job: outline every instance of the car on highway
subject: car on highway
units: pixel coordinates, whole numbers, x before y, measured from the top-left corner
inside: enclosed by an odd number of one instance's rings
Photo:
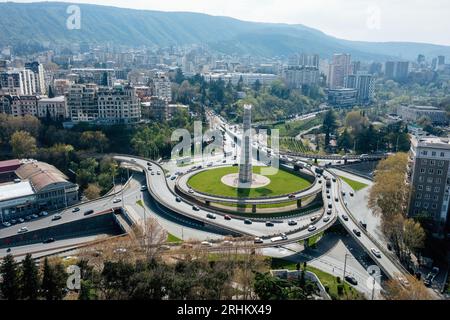
[[[12,252],[11,251],[11,248],[9,248],[5,251],[8,253]]]
[[[50,243],[55,242],[55,239],[53,238],[48,238],[42,242],[45,244],[46,244]]]
[[[332,214],[332,210],[331,209],[327,209],[327,215],[331,215]]]
[[[343,191],[341,192],[342,196],[345,196],[347,194],[345,193],[347,192]]]
[[[216,216],[214,214],[208,213],[207,216],[207,218],[212,219],[216,219]]]
[[[212,167],[213,165],[212,161],[211,163],[210,161],[207,165],[207,167]]]
[[[311,232],[315,231],[317,229],[316,226],[312,225],[311,224],[308,228],[308,231]]]
[[[146,185],[142,185],[144,186],[141,186],[140,191],[147,191],[148,189]]]
[[[252,224],[252,221],[249,219],[245,219],[244,222],[246,224]]]
[[[275,224],[271,222],[267,222],[265,223],[266,227],[273,227],[274,225]]]
[[[339,200],[336,196],[335,198],[335,202],[339,202]]]
[[[346,274],[345,279],[346,281],[351,284],[356,286],[357,284],[358,286],[358,282],[353,276],[347,275]]]
[[[353,229],[353,233],[358,237],[362,236],[361,235],[361,232],[357,229]]]
[[[178,197],[175,198],[176,202],[181,202],[182,201],[180,197],[176,196]]]
[[[326,193],[329,194],[330,193],[330,189],[326,189]]]
[[[10,227],[11,225],[12,224],[8,222],[4,222],[1,224],[5,227]]]
[[[10,223],[13,225],[15,225],[17,222],[17,220],[13,219],[9,221],[11,222]]]
[[[226,220],[231,220],[231,217],[229,215],[225,215],[224,218]]]
[[[170,179],[173,181],[174,180],[178,177],[174,176],[172,176]]]
[[[224,240],[226,241],[223,241],[223,245],[228,246],[232,246],[233,244],[233,242],[228,240]]]
[[[349,219],[347,215],[343,214],[341,216],[344,221],[348,221]]]
[[[297,225],[297,222],[293,220],[289,220],[288,223],[289,226],[293,226]]]
[[[381,253],[378,249],[374,248],[371,248],[371,252],[374,253],[372,254],[378,258],[381,258]]]
[[[289,194],[288,198],[290,199],[294,199],[296,196],[293,194]]]
[[[161,172],[159,171],[157,171],[157,175],[161,175]]]
[[[402,285],[405,287],[409,287],[410,285],[409,281],[404,277],[402,276],[398,276],[397,278],[398,280],[401,284]]]
[[[257,244],[262,244],[263,242],[263,240],[261,238],[257,237],[255,238],[254,239],[254,243]]]
[[[193,195],[194,191],[193,189],[189,189],[188,191],[191,195],[192,193]]]
[[[192,205],[192,210],[197,211],[201,210],[195,205],[193,207]]]
[[[23,223],[26,221],[22,218],[19,218],[18,221],[18,223]]]
[[[147,163],[148,166],[152,166],[152,163],[148,162]]]
[[[94,210],[90,209],[91,210],[88,210],[84,212],[84,216],[86,216],[94,213]]]
[[[318,181],[319,184],[322,184],[322,180],[320,178]]]
[[[349,192],[350,196],[353,197],[354,195],[354,193],[353,192]]]
[[[71,212],[75,213],[80,211],[80,209],[81,208],[77,207],[71,210],[73,211]]]
[[[51,220],[53,221],[60,220],[62,218],[61,215],[57,214],[53,216]]]
[[[432,283],[434,279],[434,275],[433,277],[432,273],[428,273],[428,274],[424,280],[424,285],[428,287],[431,287]]]
[[[36,214],[32,214],[31,217],[34,219],[36,219],[40,217]]]
[[[153,172],[151,172],[151,175],[154,176],[156,174]]]
[[[334,176],[332,179],[333,182],[336,182],[336,178]]]
[[[431,273],[433,276],[437,276],[439,273],[440,269],[437,267],[433,267]]]
[[[362,221],[359,221],[359,225],[366,230],[367,228],[367,224]]]
[[[328,208],[331,209],[332,208],[332,204],[330,201],[328,204]]]
[[[136,160],[135,159],[131,159],[130,162],[136,163]]]
[[[313,222],[317,220],[317,216],[314,216],[310,218],[310,221]]]
[[[18,231],[19,235],[20,233],[24,233],[29,231],[27,227],[23,227],[19,229]]]
[[[331,199],[331,198],[330,194],[327,194],[326,198],[327,196],[327,199]]]
[[[211,242],[206,241],[202,241],[201,244],[203,246],[207,246],[212,247],[213,246]]]
[[[113,203],[118,203],[122,201],[120,198],[115,198],[113,201]]]
[[[325,223],[329,221],[330,221],[330,217],[328,216],[327,216],[323,219],[323,223],[324,221]]]

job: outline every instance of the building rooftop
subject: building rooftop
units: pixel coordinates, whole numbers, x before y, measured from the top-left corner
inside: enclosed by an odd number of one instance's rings
[[[432,106],[420,106],[410,105],[412,106],[407,106],[407,108],[415,109],[415,110],[432,111],[442,111],[442,110],[436,107]]]
[[[17,159],[13,159],[13,160],[0,161],[0,173],[2,173],[14,171],[20,166],[21,162]]]
[[[24,181],[17,183],[13,183],[1,184],[0,187],[0,201],[4,201],[6,200],[13,199],[21,197],[30,196],[35,194],[33,189],[29,181]]]
[[[24,180],[29,180],[36,191],[39,192],[43,189],[53,184],[62,183],[67,183],[67,177],[63,173],[53,166],[49,164],[41,162],[35,161],[31,161],[24,164],[16,170],[16,175]]]
[[[58,97],[50,98],[42,98],[39,102],[51,103],[54,102],[54,103],[63,102],[65,101],[65,97],[63,96],[56,96]]]

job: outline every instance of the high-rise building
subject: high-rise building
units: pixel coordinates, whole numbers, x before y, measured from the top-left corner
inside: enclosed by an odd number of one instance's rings
[[[358,90],[357,97],[357,103],[363,105],[371,103],[374,97],[375,87],[375,77],[366,73],[360,72],[355,75],[350,75],[346,77],[345,82],[345,88],[356,89]]]
[[[370,65],[369,70],[369,74],[376,75],[380,75],[382,71],[382,64],[377,62],[374,62]]]
[[[115,80],[115,70],[107,68],[72,68],[70,72],[77,77],[79,82],[84,83],[93,83],[99,86],[103,86],[112,87]]]
[[[25,69],[13,69],[5,72],[0,73],[0,91],[5,94],[20,95],[31,95],[36,94],[36,90],[35,75],[31,70]]]
[[[45,74],[44,70],[43,65],[36,61],[34,62],[26,63],[25,66],[26,69],[31,70],[34,74],[36,91],[38,94],[45,95],[47,94],[47,87],[45,81]]]
[[[139,99],[134,88],[128,85],[118,85],[111,88],[100,88],[98,92],[98,121],[109,124],[114,124],[123,123],[127,124],[140,122],[141,116],[141,108]]]
[[[329,87],[330,89],[343,88],[345,79],[351,72],[351,54],[335,54],[332,59],[330,66],[328,79]]]
[[[153,95],[167,100],[170,101],[172,100],[171,82],[168,75],[164,73],[158,73],[152,78],[151,83],[151,84],[153,91]]]
[[[409,72],[409,62],[407,61],[389,61],[385,63],[385,78],[397,81],[404,81],[407,79]]]
[[[98,116],[97,93],[98,89],[97,85],[93,84],[75,84],[70,86],[67,96],[67,104],[70,114],[71,120],[74,122],[91,122],[97,120]]]
[[[413,137],[410,155],[410,167],[412,168],[411,183],[412,188],[409,207],[409,216],[427,218],[432,221],[431,230],[436,237],[442,237],[449,229],[449,210],[450,188],[450,146],[449,141],[439,138],[419,138]]]
[[[283,72],[283,78],[289,88],[294,89],[301,89],[305,86],[313,86],[318,84],[320,78],[319,65],[319,57],[317,54],[313,55],[299,54],[301,55],[294,55],[289,58],[288,66]]]

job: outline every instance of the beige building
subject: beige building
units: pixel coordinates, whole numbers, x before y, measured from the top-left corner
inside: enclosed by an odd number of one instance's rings
[[[52,98],[43,98],[38,101],[38,111],[37,113],[39,118],[45,118],[48,116],[53,120],[57,121],[60,120],[64,120],[69,118],[69,113],[66,101],[65,96],[60,96]]]

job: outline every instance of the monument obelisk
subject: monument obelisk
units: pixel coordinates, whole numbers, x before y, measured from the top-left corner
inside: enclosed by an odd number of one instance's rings
[[[243,126],[243,133],[241,142],[241,156],[239,170],[239,182],[245,184],[252,183],[252,156],[251,133],[251,113],[252,105],[244,105]]]

